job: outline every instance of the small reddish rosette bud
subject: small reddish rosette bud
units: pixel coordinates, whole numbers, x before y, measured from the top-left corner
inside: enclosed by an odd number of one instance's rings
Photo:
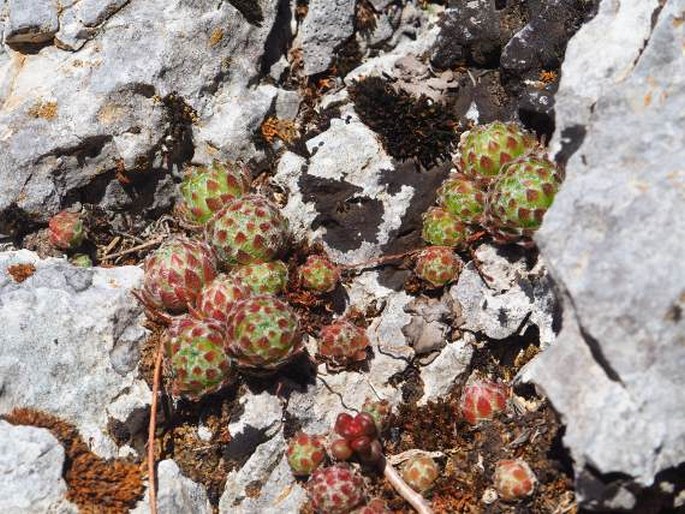
[[[503,384],[488,380],[475,377],[471,377],[464,388],[461,398],[460,405],[461,413],[468,423],[475,425],[482,421],[492,420],[496,414],[506,409],[507,401],[509,394],[508,388]]]
[[[328,467],[315,469],[306,487],[315,511],[323,514],[346,514],[363,502],[365,498],[363,478],[349,466],[340,464]]]
[[[375,423],[377,432],[380,434],[387,427],[391,414],[391,406],[389,400],[374,400],[367,397],[362,406],[362,412],[367,413],[372,417]]]
[[[305,289],[317,293],[327,293],[333,291],[336,287],[340,279],[340,269],[326,258],[320,255],[310,255],[305,262],[299,269],[300,285]]]
[[[494,480],[494,485],[500,497],[506,501],[514,501],[524,498],[533,494],[537,481],[537,479],[530,467],[524,460],[518,459],[499,460],[495,465]]]
[[[349,364],[363,360],[367,357],[366,350],[370,344],[366,331],[350,322],[345,320],[338,320],[331,324],[324,326],[320,331],[318,343],[318,355],[328,363],[336,367],[343,367]]]
[[[310,475],[321,463],[325,456],[323,440],[320,436],[315,436],[309,435],[303,432],[298,432],[289,442],[286,450],[286,454],[288,462],[294,475],[299,476],[303,476]]]
[[[206,244],[183,237],[175,237],[162,244],[156,251],[147,257],[144,267],[144,277],[143,292],[148,301],[158,308],[162,308],[174,313],[182,312],[195,303],[197,297],[205,285],[213,280],[216,275],[216,264],[214,254]]]
[[[422,238],[431,245],[441,246],[460,247],[464,246],[472,232],[470,228],[457,217],[443,209],[439,207],[430,207],[423,215]]]
[[[438,477],[440,469],[437,463],[430,457],[424,455],[408,459],[402,467],[402,476],[406,483],[413,489],[418,492],[424,492],[430,488]]]
[[[211,318],[224,324],[227,320],[228,313],[235,303],[250,296],[250,290],[238,278],[221,274],[203,288],[198,296],[195,312],[201,317]]]
[[[65,251],[75,249],[81,245],[85,236],[85,232],[83,222],[80,214],[63,210],[52,217],[49,221],[49,234],[50,242],[57,248]]]
[[[346,461],[350,459],[354,453],[347,440],[343,438],[335,439],[330,445],[329,451],[334,459],[342,461]]]
[[[457,279],[462,268],[462,263],[451,247],[437,246],[431,246],[422,250],[418,255],[415,267],[415,271],[418,276],[434,287],[441,287]]]

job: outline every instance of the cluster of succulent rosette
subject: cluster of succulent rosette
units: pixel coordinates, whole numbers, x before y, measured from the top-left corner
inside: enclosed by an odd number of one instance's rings
[[[380,436],[387,424],[391,414],[389,401],[367,399],[362,407],[362,411],[354,415],[343,413],[338,415],[331,434],[312,435],[300,432],[289,440],[286,452],[287,460],[295,477],[309,477],[306,486],[312,505],[318,513],[375,513],[379,514],[390,512],[384,502],[376,497],[367,501],[366,487],[364,479],[353,459],[367,467],[379,465],[383,459]]]
[[[192,166],[187,170],[181,185],[182,201],[178,211],[188,224],[202,233],[201,239],[177,235],[167,240],[145,259],[142,296],[147,305],[158,311],[165,311],[174,316],[168,331],[166,360],[173,396],[197,400],[231,383],[238,371],[250,374],[270,373],[282,367],[303,351],[303,331],[297,313],[287,301],[285,294],[291,282],[315,295],[325,295],[334,290],[340,279],[340,269],[323,255],[311,255],[292,273],[296,280],[290,280],[289,266],[280,258],[285,258],[290,240],[288,222],[274,203],[264,196],[250,192],[250,178],[246,170],[237,164],[215,162],[209,166]],[[358,360],[368,344],[364,331],[338,319],[345,330],[332,344],[327,336],[332,330],[329,326],[322,329],[322,355],[342,365]]]
[[[486,424],[507,411],[510,394],[510,388],[501,382],[474,373],[468,379],[463,389],[459,404],[459,410],[462,417],[466,422],[475,427]],[[493,478],[493,484],[500,498],[506,501],[515,501],[520,500],[533,494],[537,483],[537,478],[528,464],[522,459],[506,459],[496,462]]]
[[[514,243],[525,246],[531,245],[531,237],[540,226],[545,213],[552,203],[564,175],[557,165],[546,157],[543,148],[532,135],[516,124],[497,121],[476,127],[462,134],[455,159],[456,173],[451,174],[440,187],[437,194],[437,205],[428,209],[423,216],[422,236],[430,246],[418,257],[415,272],[432,287],[440,287],[456,279],[459,272],[459,265],[448,255],[455,250],[463,250],[474,237],[486,232],[498,244]]]

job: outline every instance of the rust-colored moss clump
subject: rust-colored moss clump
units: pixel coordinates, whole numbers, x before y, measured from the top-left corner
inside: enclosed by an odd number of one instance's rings
[[[362,121],[381,136],[384,147],[391,156],[402,160],[416,158],[424,167],[428,168],[449,156],[450,149],[457,139],[456,123],[448,107],[441,103],[433,101],[423,95],[417,98],[401,90],[397,90],[387,81],[378,77],[369,77],[357,82],[348,89],[355,104],[355,109]]]
[[[17,408],[2,418],[15,425],[28,425],[48,429],[64,446],[66,455],[63,476],[67,484],[67,499],[75,504],[84,512],[126,513],[141,499],[144,493],[143,478],[139,465],[124,459],[105,460],[91,452],[74,426],[52,415],[29,408]]]
[[[36,269],[34,265],[30,263],[22,263],[18,264],[12,265],[7,268],[8,275],[9,274],[15,282],[20,283],[24,281],[35,273]]]

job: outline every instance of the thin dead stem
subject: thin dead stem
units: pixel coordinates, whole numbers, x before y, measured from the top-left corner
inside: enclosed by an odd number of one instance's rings
[[[157,348],[153,378],[153,384],[151,408],[150,419],[148,430],[148,446],[147,451],[149,486],[150,514],[157,514],[156,482],[155,477],[155,438],[157,418],[157,407],[161,375],[161,371],[164,354],[164,343],[160,341]]]
[[[402,253],[386,255],[382,256],[359,263],[345,265],[341,265],[341,269],[346,271],[351,270],[355,270],[359,271],[375,267],[386,264],[390,262],[401,260],[415,254],[422,249],[414,249]]]

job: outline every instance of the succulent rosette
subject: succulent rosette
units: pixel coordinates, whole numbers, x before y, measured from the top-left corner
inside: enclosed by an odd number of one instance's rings
[[[416,259],[415,270],[416,274],[422,279],[428,282],[434,287],[441,287],[457,279],[462,268],[462,262],[454,252],[453,248],[441,246],[430,246],[420,251]]]
[[[83,221],[80,213],[63,210],[51,217],[49,221],[49,238],[52,245],[59,249],[66,251],[78,248],[82,243],[85,237],[85,231]]]
[[[444,210],[460,219],[463,223],[470,224],[477,224],[481,223],[481,219],[485,204],[485,195],[482,189],[473,181],[462,175],[456,174],[449,177],[443,183],[437,191],[438,203]]]
[[[319,436],[313,436],[299,431],[288,443],[286,451],[286,456],[289,464],[294,475],[299,476],[306,476],[311,474],[321,463],[325,457],[325,452],[323,438]]]
[[[502,243],[521,242],[525,244],[540,226],[547,210],[551,205],[562,181],[562,174],[553,162],[542,156],[529,156],[514,161],[504,166],[499,176],[493,183],[488,192],[486,210],[486,228],[496,241]]]
[[[250,183],[248,175],[244,169],[235,163],[223,163],[215,161],[209,167],[197,166],[192,166],[187,169],[180,188],[183,199],[180,209],[186,219],[192,223],[205,224],[212,216],[229,202],[246,194],[249,189]]]
[[[402,477],[408,485],[418,492],[423,492],[431,488],[434,483],[439,476],[440,468],[433,458],[422,454],[421,456],[413,457],[406,461],[403,466],[401,472]]]
[[[210,219],[206,226],[205,236],[207,241],[214,249],[223,265],[229,267],[256,262],[266,262],[276,259],[283,250],[288,238],[288,223],[276,206],[264,197],[257,195],[248,195],[228,203]]]
[[[211,318],[221,323],[225,323],[227,319],[229,311],[236,302],[250,296],[251,290],[236,277],[224,274],[220,274],[202,289],[197,299],[195,311],[198,316]]]
[[[216,275],[216,263],[214,253],[205,243],[178,236],[165,242],[145,260],[143,292],[144,296],[153,306],[176,313],[185,311],[189,306],[194,304],[197,297],[205,285],[213,280]]]
[[[317,293],[327,293],[333,291],[340,280],[340,269],[327,258],[320,255],[309,255],[305,263],[300,266],[299,270],[300,284],[305,289]]]
[[[350,467],[345,465],[335,465],[330,467],[319,468],[314,471],[306,487],[313,506],[316,512],[322,514],[346,514],[365,500],[364,483],[362,476]]]
[[[235,359],[239,367],[257,372],[277,369],[285,364],[302,350],[302,336],[297,315],[286,303],[271,295],[257,295],[237,302],[228,315],[226,347],[228,354]]]
[[[500,173],[501,167],[506,163],[537,149],[538,145],[535,137],[516,124],[497,121],[488,124],[476,126],[461,135],[458,151],[459,158],[457,164],[460,172],[468,177],[485,185]]]
[[[224,350],[224,333],[223,328],[220,324],[208,319],[199,319],[189,315],[184,315],[173,320],[168,333],[167,354],[170,371],[172,377],[171,390],[173,395],[196,400],[219,389],[233,378],[230,362]]]
[[[288,268],[281,260],[260,263],[252,263],[237,267],[230,275],[235,278],[247,286],[253,294],[279,294],[285,291],[288,281]]]
[[[522,499],[533,494],[537,483],[537,479],[534,473],[528,464],[523,459],[507,459],[498,461],[495,465],[494,480],[494,485],[500,497],[507,501],[513,501]]]
[[[461,247],[466,243],[471,233],[470,229],[456,216],[439,207],[431,207],[424,213],[423,218],[422,236],[425,241],[432,245],[440,246]]]
[[[504,384],[487,379],[482,379],[472,375],[467,382],[462,393],[460,404],[460,408],[462,415],[468,423],[475,425],[483,421],[488,421],[492,419],[499,413],[506,409],[509,393],[509,389]]]
[[[366,351],[370,344],[370,342],[365,330],[346,320],[342,319],[334,322],[321,328],[318,340],[318,355],[328,363],[338,367],[343,367],[349,364],[366,359],[367,355]]]

